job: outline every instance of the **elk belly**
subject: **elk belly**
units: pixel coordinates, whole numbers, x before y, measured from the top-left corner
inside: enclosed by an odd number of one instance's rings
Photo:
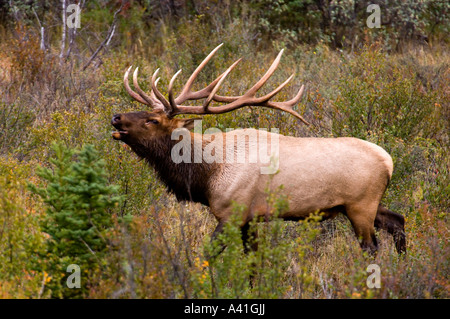
[[[289,197],[289,208],[293,214],[303,214],[357,202],[371,194],[382,194],[390,177],[391,171],[388,155],[380,148],[375,148],[372,144],[365,141],[352,138],[303,138],[299,139],[282,137],[280,141],[280,166],[279,173],[275,175],[272,181],[272,186],[284,185],[285,194]]]

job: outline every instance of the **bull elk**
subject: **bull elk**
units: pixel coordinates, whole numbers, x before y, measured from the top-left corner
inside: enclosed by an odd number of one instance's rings
[[[133,74],[134,91],[130,88],[128,79],[131,67],[124,74],[124,84],[129,95],[139,102],[148,106],[153,110],[113,115],[111,123],[118,131],[111,133],[114,139],[123,141],[140,157],[146,160],[157,172],[162,181],[178,200],[198,202],[208,206],[218,222],[212,237],[217,236],[233,212],[233,201],[245,205],[241,227],[244,246],[249,236],[249,223],[253,218],[267,214],[266,188],[269,182],[273,189],[283,185],[283,191],[288,199],[289,209],[279,216],[286,220],[300,220],[319,210],[324,220],[335,217],[340,212],[348,217],[363,250],[374,253],[378,250],[374,227],[385,230],[393,236],[396,248],[399,253],[407,251],[404,228],[404,217],[381,206],[380,202],[391,178],[394,165],[389,154],[379,146],[356,138],[300,138],[285,136],[261,130],[244,129],[221,133],[221,138],[213,138],[207,134],[191,132],[195,119],[178,119],[175,115],[188,114],[200,115],[225,113],[247,106],[266,107],[290,113],[304,123],[310,125],[293,107],[300,99],[304,90],[303,85],[294,98],[284,102],[269,101],[288,84],[293,75],[273,91],[261,97],[256,97],[257,92],[275,71],[280,61],[283,49],[278,55],[264,76],[242,96],[221,96],[216,93],[226,77],[237,64],[238,60],[206,87],[197,91],[192,90],[193,83],[200,72],[220,47],[220,44],[204,60],[191,75],[178,96],[174,98],[173,85],[180,69],[171,79],[168,88],[168,100],[157,88],[157,69],[151,78],[151,94],[145,93],[138,84],[138,67]],[[194,150],[204,151],[211,143],[220,141],[224,153],[238,156],[240,152],[248,153],[251,146],[261,146],[263,140],[267,141],[264,152],[278,142],[278,174],[261,174],[261,160],[238,162],[232,156],[221,162],[201,160],[175,162],[171,156],[173,148],[183,140]],[[183,106],[184,101],[205,99],[201,106]],[[183,130],[185,137],[172,138],[175,130]],[[252,143],[247,137],[250,133],[257,137]],[[211,101],[220,102],[219,106],[210,107]],[[243,149],[236,140],[245,141]]]

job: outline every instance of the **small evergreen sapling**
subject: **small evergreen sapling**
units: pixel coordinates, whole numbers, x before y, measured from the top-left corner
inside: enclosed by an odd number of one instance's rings
[[[110,209],[117,205],[121,199],[118,195],[118,186],[109,185],[104,168],[104,162],[99,157],[92,145],[84,145],[81,150],[72,150],[60,144],[54,144],[52,148],[55,153],[55,157],[51,159],[51,168],[38,167],[37,174],[48,183],[45,187],[38,187],[32,184],[29,185],[30,189],[41,197],[46,205],[46,214],[41,224],[42,230],[50,236],[47,245],[47,257],[49,261],[49,273],[53,272],[55,277],[61,280],[54,280],[52,291],[57,292],[55,296],[78,296],[84,292],[86,288],[68,290],[65,284],[66,269],[69,264],[76,264],[80,267],[82,276],[101,267],[103,258],[108,248],[108,232],[113,226]]]

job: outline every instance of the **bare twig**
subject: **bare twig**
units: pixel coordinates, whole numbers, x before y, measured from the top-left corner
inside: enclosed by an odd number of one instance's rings
[[[38,293],[37,299],[40,299],[42,297],[45,287],[47,277],[45,271],[43,274],[42,284],[41,282],[41,287]]]
[[[44,36],[45,30],[41,23],[41,22],[33,6],[32,9],[32,10],[36,18],[40,28],[41,39],[40,44],[40,48],[41,50],[45,50],[45,45]]]
[[[118,14],[121,12],[124,6],[124,2],[122,0],[120,8],[114,13],[113,21],[109,29],[107,37],[105,39],[96,50],[89,59],[87,63],[83,66],[83,71],[88,67],[97,56],[100,51],[104,48],[108,46],[115,32],[116,25],[117,19]]]
[[[154,212],[155,222],[158,231],[160,235],[169,260],[173,268],[173,272],[174,272],[173,276],[177,277],[182,288],[184,293],[184,297],[189,300],[189,294],[186,285],[185,275],[182,272],[181,266],[176,253],[172,254],[172,252],[163,231],[159,218],[157,211],[155,210]]]
[[[179,211],[180,227],[181,239],[182,237],[184,248],[185,248],[185,252],[189,267],[191,268],[193,263],[192,264],[188,247],[190,246],[188,242],[184,231],[185,217],[185,208],[184,204],[181,204],[181,210]]]
[[[65,60],[67,61],[72,51],[73,45],[75,41],[76,35],[76,28],[71,28],[70,37],[70,39],[67,51],[65,55]]]
[[[87,243],[80,237],[79,236],[80,241],[86,246],[90,253],[96,257],[97,258],[95,251],[93,251]]]

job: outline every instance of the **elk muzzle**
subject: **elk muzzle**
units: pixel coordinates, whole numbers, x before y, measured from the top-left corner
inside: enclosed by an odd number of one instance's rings
[[[114,115],[111,121],[111,124],[119,131],[116,131],[112,133],[112,137],[116,140],[121,140],[123,135],[129,134],[128,133],[127,131],[122,129],[121,115],[119,114],[115,114],[117,115]]]

